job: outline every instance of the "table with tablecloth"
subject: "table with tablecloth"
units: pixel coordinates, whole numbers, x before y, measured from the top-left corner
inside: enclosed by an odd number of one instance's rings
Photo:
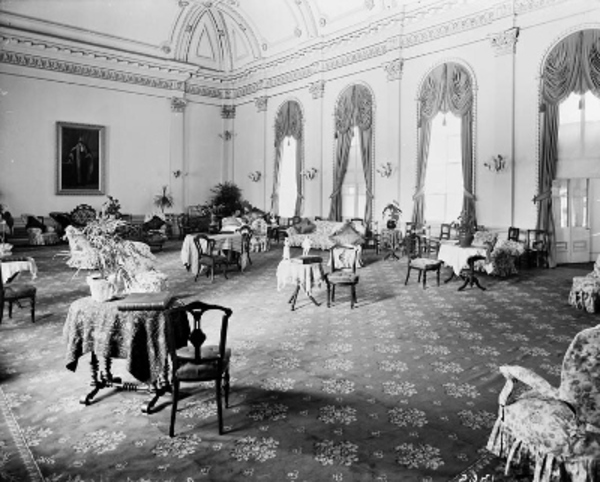
[[[487,256],[487,247],[462,247],[455,241],[450,241],[446,242],[442,241],[440,247],[438,254],[438,260],[443,261],[446,266],[452,267],[454,274],[460,275],[462,269],[466,268],[468,266],[467,261],[471,256]]]
[[[0,257],[2,277],[3,284],[5,283],[19,273],[23,271],[29,271],[33,280],[37,277],[37,266],[33,257],[28,257],[6,256],[4,257]]]
[[[76,299],[70,306],[63,329],[63,335],[66,346],[65,364],[69,370],[76,371],[80,357],[87,353],[92,353],[92,384],[99,384],[106,375],[98,365],[99,358],[105,361],[114,358],[126,359],[126,370],[137,380],[150,384],[160,381],[166,382],[168,378],[169,356],[169,346],[176,349],[186,345],[189,333],[189,324],[176,317],[186,316],[183,312],[169,318],[164,310],[141,310],[121,311],[117,308],[120,301],[98,302],[89,297]],[[108,373],[108,378],[112,378],[112,374]]]
[[[242,235],[238,232],[234,233],[229,233],[209,234],[208,237],[215,240],[215,250],[220,252],[228,250],[233,252],[242,253]],[[194,239],[197,234],[189,234],[185,236],[181,250],[181,262],[187,269],[194,273],[198,272],[198,252],[194,243]],[[245,262],[244,257],[241,262]]]
[[[315,305],[319,305],[312,295],[313,289],[321,286],[321,284],[326,280],[321,262],[314,262],[307,264],[296,262],[291,259],[284,259],[279,264],[277,268],[277,289],[280,290],[288,285],[293,285],[295,289],[292,296],[289,301],[292,304],[291,309],[294,310],[299,290],[301,289]]]

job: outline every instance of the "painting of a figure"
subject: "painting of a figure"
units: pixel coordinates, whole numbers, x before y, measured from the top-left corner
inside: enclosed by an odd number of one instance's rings
[[[57,194],[69,194],[80,195],[84,194],[99,195],[104,194],[104,127],[91,125],[57,122],[57,129],[57,165]]]

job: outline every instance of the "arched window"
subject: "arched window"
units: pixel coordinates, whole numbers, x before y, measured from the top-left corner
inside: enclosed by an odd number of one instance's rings
[[[372,127],[373,105],[371,93],[365,86],[357,85],[352,85],[342,92],[335,109],[336,144],[336,155],[334,167],[334,184],[331,198],[330,219],[340,221],[351,211],[358,217],[364,218],[367,223],[371,222],[372,214]],[[364,191],[361,195],[356,178],[361,176],[364,181]],[[364,210],[359,213],[360,197],[364,195]],[[352,207],[344,206],[344,202],[352,202]]]
[[[580,216],[570,216],[571,207],[587,202],[586,188],[578,179],[598,162],[598,141],[599,123],[597,106],[600,95],[600,29],[588,29],[576,32],[564,38],[550,51],[543,65],[540,104],[541,137],[538,176],[538,193],[534,199],[538,204],[537,228],[546,232],[549,240],[549,266],[556,267],[557,255],[557,228],[574,228],[573,224],[585,223],[584,210],[580,210]]]
[[[295,215],[301,215],[302,207],[302,179],[301,174],[303,162],[302,156],[303,148],[303,120],[300,105],[294,101],[287,101],[280,108],[275,119],[275,149],[274,180],[271,209],[273,213],[286,217],[291,217]]]
[[[413,220],[417,225],[423,225],[425,221],[440,221],[447,222],[455,219],[461,212],[475,221],[475,203],[473,191],[473,178],[472,125],[473,95],[472,80],[468,71],[460,64],[449,62],[435,68],[424,80],[419,97],[419,143],[417,165],[417,187],[414,195]],[[427,203],[432,203],[432,207],[426,207]],[[460,203],[458,211],[456,206]]]

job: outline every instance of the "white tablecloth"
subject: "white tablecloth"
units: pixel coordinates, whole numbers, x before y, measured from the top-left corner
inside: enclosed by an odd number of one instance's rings
[[[320,287],[324,279],[323,267],[321,263],[302,264],[293,262],[289,260],[282,260],[279,264],[277,270],[277,288],[280,290],[287,285],[299,286],[307,295],[311,294],[313,288]]]
[[[462,247],[458,244],[442,243],[438,254],[438,259],[444,262],[445,266],[451,266],[455,274],[459,275],[461,270],[467,266],[467,259],[473,256],[478,255],[487,256],[487,248],[483,247]]]
[[[2,271],[2,278],[3,282],[10,278],[17,273],[23,271],[30,271],[33,279],[37,278],[37,267],[34,259],[30,257],[26,258],[19,258],[16,260],[12,260],[8,258],[1,259],[2,263],[1,269]]]
[[[239,233],[224,233],[222,234],[216,234],[206,235],[210,238],[215,240],[215,250],[221,251],[226,250],[231,250],[240,253],[242,252],[242,235]],[[186,268],[195,273],[198,268],[198,255],[196,247],[194,243],[194,238],[197,234],[188,234],[184,239],[181,251],[181,262]]]

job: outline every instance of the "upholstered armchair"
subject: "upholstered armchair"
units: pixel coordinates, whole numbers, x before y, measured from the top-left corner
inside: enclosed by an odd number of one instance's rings
[[[503,366],[499,369],[506,379],[506,383],[499,396],[499,415],[488,441],[487,448],[496,455],[506,459],[506,475],[510,472],[511,466],[518,466],[522,469],[533,470],[533,482],[585,482],[597,480],[600,475],[600,367],[600,325],[582,331],[576,335],[566,352],[562,366],[560,387],[556,388],[529,369],[518,366]]]
[[[569,304],[579,309],[583,309],[590,313],[594,313],[600,309],[600,254],[595,263],[593,271],[586,276],[574,277],[572,286],[568,300]]]

